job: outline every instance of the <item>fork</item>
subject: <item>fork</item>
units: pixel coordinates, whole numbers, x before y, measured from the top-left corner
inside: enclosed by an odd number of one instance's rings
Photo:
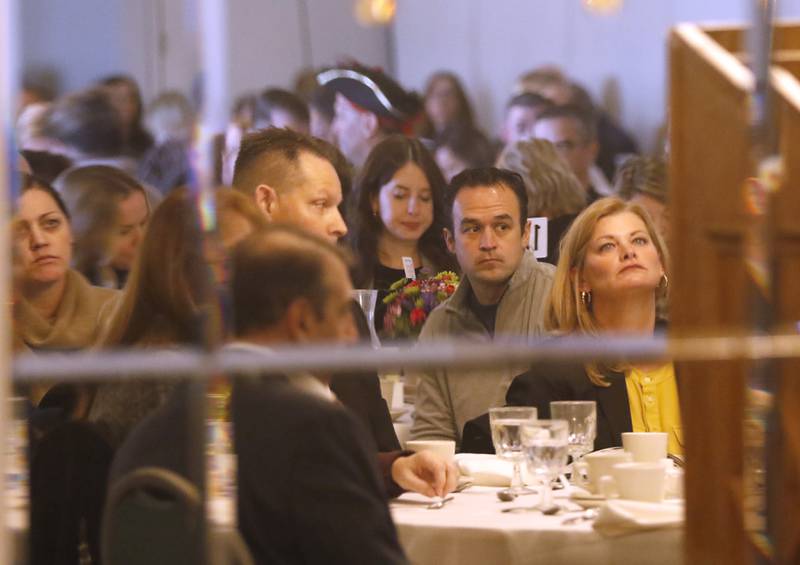
[[[455,497],[451,495],[440,499],[430,504],[425,508],[429,509],[441,509],[447,502],[452,501]]]

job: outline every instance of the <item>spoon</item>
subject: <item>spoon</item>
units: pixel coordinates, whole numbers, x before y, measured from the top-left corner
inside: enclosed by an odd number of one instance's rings
[[[498,499],[504,502],[509,502],[515,500],[517,496],[525,495],[530,494],[536,494],[536,491],[524,492],[516,494],[507,489],[502,489],[504,490],[497,491],[497,495]]]
[[[550,506],[543,509],[537,506],[531,507],[513,507],[502,509],[501,512],[506,513],[513,513],[534,511],[538,511],[545,515],[555,515],[563,509],[559,506],[554,504]]]
[[[587,521],[596,519],[598,515],[598,510],[593,508],[594,509],[587,509],[577,516],[570,517],[562,521],[562,525],[572,525],[583,521]]]
[[[454,496],[451,495],[444,498],[442,498],[430,504],[425,508],[429,509],[440,509],[448,502],[454,499]]]

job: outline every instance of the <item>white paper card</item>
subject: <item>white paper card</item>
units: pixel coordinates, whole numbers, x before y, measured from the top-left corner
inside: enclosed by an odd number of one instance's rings
[[[528,219],[530,227],[530,234],[529,247],[537,259],[546,258],[548,253],[548,221],[547,217],[534,217]]]
[[[412,257],[402,257],[402,261],[406,278],[414,280],[416,279],[416,275],[414,267],[414,263]]]

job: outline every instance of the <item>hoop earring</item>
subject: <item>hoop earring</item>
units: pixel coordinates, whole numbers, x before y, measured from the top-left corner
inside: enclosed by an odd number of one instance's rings
[[[580,299],[584,306],[588,308],[591,304],[592,300],[592,296],[591,291],[581,291],[580,294]]]
[[[667,275],[663,274],[661,278],[659,286],[660,288],[665,290],[668,288],[669,284],[669,280]]]

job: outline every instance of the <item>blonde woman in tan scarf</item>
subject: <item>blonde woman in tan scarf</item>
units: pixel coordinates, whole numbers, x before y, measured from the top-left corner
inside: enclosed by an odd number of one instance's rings
[[[16,317],[13,337],[23,351],[68,351],[86,348],[94,344],[99,336],[106,317],[110,314],[117,291],[91,286],[83,276],[70,268],[73,241],[68,212],[60,197],[49,185],[26,176],[23,180],[21,194],[17,202],[13,235],[15,259],[18,264]],[[38,404],[48,387],[42,387],[31,395],[34,404]]]

